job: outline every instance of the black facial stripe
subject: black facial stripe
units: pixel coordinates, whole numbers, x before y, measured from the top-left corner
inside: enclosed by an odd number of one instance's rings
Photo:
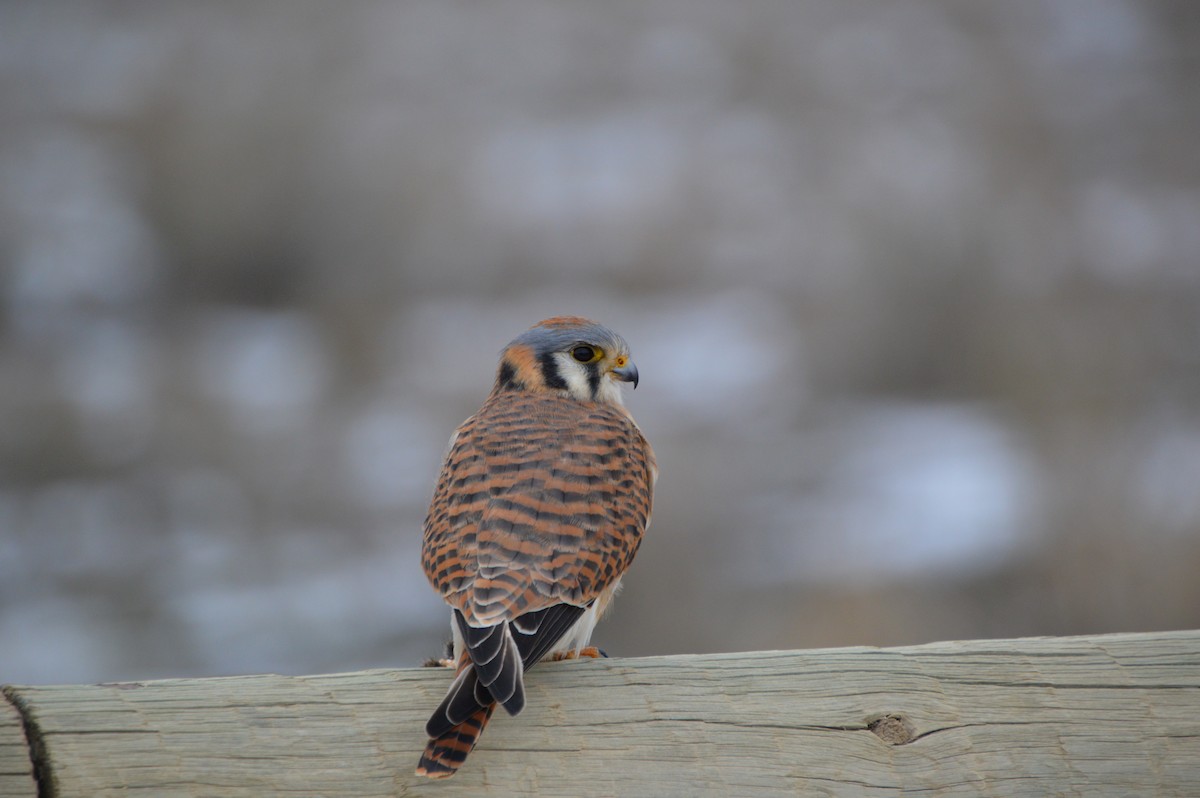
[[[516,369],[509,361],[505,360],[501,365],[498,375],[498,383],[502,389],[506,390],[523,388],[524,384],[516,378]]]
[[[597,399],[600,387],[601,373],[599,366],[599,362],[594,362],[586,366],[588,382],[590,394],[593,400]]]
[[[565,380],[559,375],[557,364],[555,360],[553,352],[548,352],[540,356],[539,360],[544,382],[547,388],[555,390],[567,390],[568,386]]]

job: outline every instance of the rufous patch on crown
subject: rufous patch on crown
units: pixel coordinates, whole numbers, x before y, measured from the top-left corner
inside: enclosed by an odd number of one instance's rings
[[[596,325],[596,323],[589,319],[578,316],[557,316],[539,322],[533,327],[543,327],[553,329],[558,329],[570,327],[579,327]]]

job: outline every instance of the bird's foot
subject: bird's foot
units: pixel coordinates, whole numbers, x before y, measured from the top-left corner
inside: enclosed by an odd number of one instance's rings
[[[444,656],[440,658],[436,657],[432,657],[426,660],[422,663],[422,667],[443,667],[452,668],[456,667],[456,662],[453,655],[453,641],[448,641],[444,650]]]
[[[557,661],[581,658],[607,658],[608,656],[604,651],[594,646],[588,646],[581,649],[572,649],[565,651],[555,653],[549,656],[550,661]]]

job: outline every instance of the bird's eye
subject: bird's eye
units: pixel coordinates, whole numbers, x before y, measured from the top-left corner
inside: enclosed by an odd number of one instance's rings
[[[571,352],[572,357],[579,362],[584,363],[589,363],[597,358],[597,352],[593,347],[585,345],[581,345],[574,348]]]

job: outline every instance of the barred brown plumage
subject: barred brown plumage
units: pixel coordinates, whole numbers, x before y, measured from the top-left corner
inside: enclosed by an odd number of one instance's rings
[[[623,339],[598,324],[578,317],[560,317],[539,323],[513,341],[502,353],[494,388],[482,407],[456,431],[439,477],[425,525],[422,564],[431,583],[452,608],[457,674],[445,699],[426,727],[432,738],[418,766],[418,774],[438,778],[452,775],[461,766],[498,702],[514,715],[524,706],[523,672],[547,654],[574,654],[588,645],[591,631],[635,555],[649,521],[657,469],[653,451],[621,402],[618,382],[637,382],[638,375]],[[594,348],[597,357],[586,364],[569,354],[582,344]]]

